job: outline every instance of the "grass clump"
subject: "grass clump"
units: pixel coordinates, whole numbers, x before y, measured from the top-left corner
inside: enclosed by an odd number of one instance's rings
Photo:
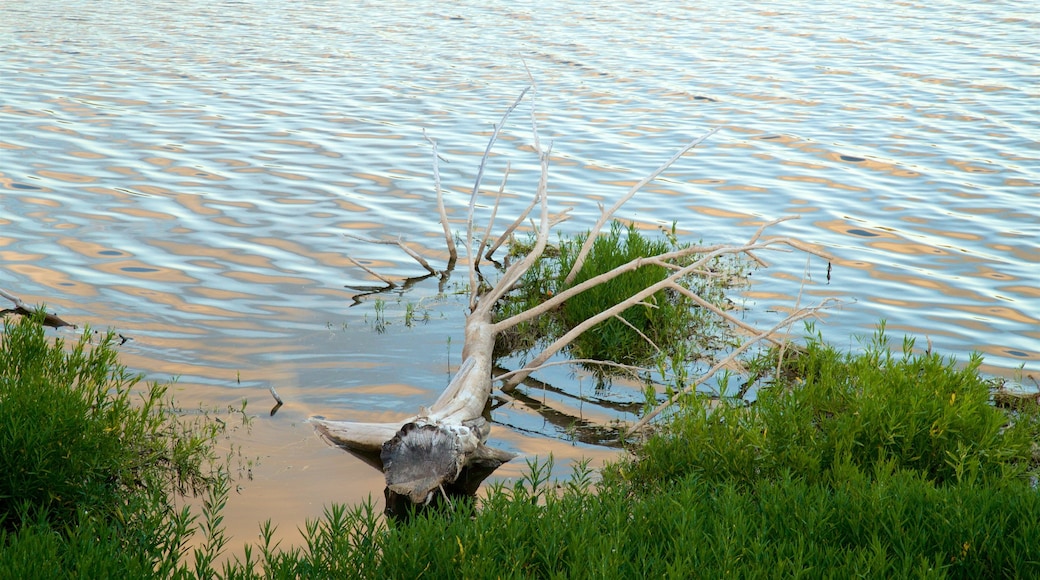
[[[607,361],[641,367],[652,367],[670,364],[677,375],[684,365],[707,356],[728,344],[725,334],[728,327],[709,315],[688,297],[671,289],[662,289],[616,316],[605,320],[576,338],[567,347],[567,353],[574,359]],[[564,283],[590,233],[563,238],[530,269],[499,311],[499,320],[524,311],[569,288],[635,260],[689,248],[689,244],[679,242],[673,229],[656,238],[644,235],[632,224],[626,226],[615,219],[608,232],[597,235],[586,259],[572,283]],[[667,278],[673,272],[659,264],[645,264],[570,298],[547,315],[521,325],[499,338],[498,355],[522,354],[542,344],[548,344],[583,322]],[[725,292],[735,279],[742,279],[746,265],[736,258],[717,258],[713,266],[718,276],[689,275],[679,281],[715,306],[727,308]],[[671,261],[672,266],[681,267],[694,263],[700,256],[692,254]],[[612,371],[607,367],[593,366],[601,378]],[[512,251],[522,253],[526,245],[520,242],[513,244]]]
[[[666,436],[655,438],[639,451],[641,459],[629,473],[632,480],[651,486],[693,475],[715,481],[749,482],[788,474],[810,482],[832,485],[853,476],[873,477],[880,472],[910,472],[939,485],[955,482],[985,482],[1017,477],[1034,466],[1033,452],[1039,429],[1034,415],[1023,413],[1012,416],[991,404],[991,385],[977,374],[982,358],[974,355],[963,368],[938,354],[913,354],[913,340],[905,339],[901,354],[890,351],[882,326],[860,354],[843,353],[823,343],[819,337],[810,337],[803,353],[789,361],[785,380],[760,392],[757,402],[749,408],[739,401],[710,408],[695,403],[666,427]],[[688,445],[693,439],[704,444]]]
[[[5,318],[0,343],[0,485],[0,577],[59,577],[73,574],[90,577],[167,576],[187,572],[181,557],[195,518],[174,504],[175,494],[206,492],[214,505],[227,490],[227,480],[211,471],[212,443],[218,432],[216,425],[183,421],[174,412],[165,384],[140,385],[140,379],[118,363],[113,334],[98,335],[87,330],[74,345],[48,339],[42,327],[42,312],[15,322]],[[205,549],[197,553],[205,563]]]
[[[671,344],[683,338],[691,324],[693,304],[683,296],[669,296],[663,289],[649,297],[644,304],[630,307],[617,317],[606,320],[574,342],[571,351],[576,358],[604,360],[611,360],[625,364],[643,364],[655,356],[655,344]],[[668,270],[661,265],[644,265],[613,279],[610,283],[598,285],[566,301],[559,310],[560,320],[566,328],[572,328],[606,309],[659,282],[669,275]],[[632,225],[626,228],[620,222],[614,221],[609,232],[596,238],[586,261],[571,284],[576,285],[638,258],[661,254],[670,250],[668,241],[663,239],[652,240],[645,237]],[[570,270],[589,233],[560,242],[559,267],[564,276]],[[554,278],[551,291],[558,293],[566,288],[560,278]]]

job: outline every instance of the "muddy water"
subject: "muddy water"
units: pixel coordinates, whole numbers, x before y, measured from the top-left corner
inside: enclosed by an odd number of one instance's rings
[[[720,8],[607,2],[590,7],[557,3],[211,2],[142,3],[25,1],[0,4],[0,286],[81,324],[113,328],[133,339],[121,346],[123,362],[159,381],[178,376],[176,393],[183,406],[237,406],[246,399],[253,424],[223,443],[241,450],[243,474],[228,510],[231,531],[240,539],[252,538],[259,520],[280,521],[286,536],[330,501],[353,503],[382,491],[380,474],[313,436],[307,417],[378,420],[402,417],[433,400],[459,362],[463,308],[456,295],[460,277],[442,285],[432,278],[381,296],[363,293],[375,280],[348,260],[348,256],[392,279],[421,275],[421,268],[393,248],[344,238],[345,233],[388,239],[401,235],[435,264],[446,258],[433,202],[430,151],[422,132],[438,140],[455,226],[463,224],[465,197],[492,126],[528,82],[525,63],[536,81],[540,136],[553,147],[551,191],[555,208],[573,207],[565,232],[588,228],[599,211],[689,140],[713,127],[722,128],[708,143],[683,159],[631,203],[623,216],[649,229],[676,222],[685,239],[737,243],[768,219],[797,214],[772,232],[814,242],[834,255],[832,264],[791,254],[764,256],[773,263],[739,299],[754,320],[830,295],[846,301],[819,325],[829,339],[851,346],[883,317],[894,336],[910,331],[959,358],[980,350],[993,373],[1040,372],[1040,248],[1039,20],[1028,2],[844,2],[822,8],[814,3],[731,2]],[[571,423],[631,418],[639,393],[626,387],[597,391],[588,378],[559,369],[538,377],[551,385],[495,409],[494,443],[530,457],[553,453],[562,467],[584,455],[599,464],[615,451],[575,439]],[[507,125],[488,170],[495,187],[507,160],[513,169],[500,215],[525,207],[537,179],[526,104]],[[287,401],[274,417],[268,416],[271,386]],[[521,459],[502,469],[504,478],[519,474]]]

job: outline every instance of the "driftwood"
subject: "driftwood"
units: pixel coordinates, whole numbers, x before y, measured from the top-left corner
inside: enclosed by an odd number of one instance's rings
[[[8,309],[0,310],[0,316],[5,316],[8,314],[16,314],[22,316],[32,316],[34,313],[34,309],[26,304],[19,298],[0,288],[0,295],[13,303],[15,307]],[[49,313],[45,313],[43,321],[44,325],[56,328],[66,327],[77,328],[75,324],[70,323],[66,321],[54,314]]]
[[[1003,408],[1017,410],[1030,408],[1034,408],[1040,404],[1040,392],[1020,392],[1001,387],[992,391],[992,397],[994,405]]]
[[[388,513],[399,513],[409,505],[425,505],[436,499],[473,493],[480,482],[514,454],[487,446],[490,429],[483,413],[492,393],[495,340],[499,334],[556,307],[570,297],[646,264],[658,264],[672,271],[670,275],[572,329],[520,369],[496,376],[504,392],[509,392],[534,371],[550,364],[548,359],[586,331],[664,289],[681,292],[735,326],[743,328],[751,338],[728,359],[759,341],[779,342],[777,332],[802,319],[815,315],[820,306],[797,310],[773,328],[762,332],[711,305],[681,283],[693,274],[711,275],[707,268],[715,257],[726,254],[743,254],[757,261],[756,251],[795,249],[819,256],[824,254],[807,245],[789,238],[762,239],[763,230],[783,220],[776,220],[761,227],[745,244],[733,246],[692,247],[637,259],[564,291],[533,308],[495,323],[492,312],[540,257],[547,246],[551,228],[567,218],[566,213],[550,216],[547,191],[549,153],[539,141],[533,105],[531,119],[534,151],[540,156],[540,179],[531,203],[494,242],[491,238],[498,202],[486,228],[477,233],[473,213],[488,157],[503,124],[527,92],[527,88],[496,125],[478,169],[469,204],[465,245],[469,276],[469,313],[466,319],[462,363],[449,385],[433,405],[400,422],[377,423],[313,420],[317,430],[331,442],[359,454],[386,475]],[[505,267],[494,286],[484,285],[478,269],[481,258],[491,259],[491,254],[538,207],[534,247],[520,260]],[[711,134],[714,130],[686,145],[663,165],[631,189],[617,204],[604,212],[589,238],[590,242],[624,202]],[[439,215],[450,254],[449,272],[458,257],[443,205],[435,141],[424,135],[433,147],[433,165]],[[679,258],[697,255],[695,263],[677,267]],[[722,362],[696,381],[700,385],[722,367]],[[408,251],[428,272],[436,272],[425,261]],[[638,423],[639,428],[663,409],[664,405]],[[575,273],[589,251],[583,247]],[[395,283],[376,274],[390,288]],[[406,250],[401,240],[390,242]]]

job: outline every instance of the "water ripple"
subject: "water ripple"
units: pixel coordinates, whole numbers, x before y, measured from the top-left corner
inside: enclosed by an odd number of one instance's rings
[[[765,220],[791,214],[803,216],[773,233],[800,237],[835,254],[833,266],[779,254],[744,297],[755,313],[788,306],[800,295],[845,297],[851,304],[830,315],[824,332],[843,345],[884,317],[893,331],[926,335],[945,353],[985,352],[992,372],[1040,371],[1040,301],[1035,264],[1040,262],[1040,127],[1036,116],[1039,18],[1027,2],[880,3],[863,0],[817,5],[765,2],[576,5],[410,2],[391,9],[378,2],[274,2],[133,4],[103,0],[89,4],[27,0],[3,8],[0,82],[0,285],[32,301],[45,301],[71,319],[116,328],[135,339],[122,347],[133,366],[160,378],[177,374],[192,396],[211,401],[264,392],[268,383],[293,392],[300,415],[408,414],[442,388],[459,351],[462,306],[443,298],[433,279],[386,298],[391,327],[384,335],[373,331],[374,305],[350,289],[374,283],[348,256],[396,280],[423,273],[395,249],[346,239],[344,232],[390,240],[404,234],[418,251],[441,264],[446,259],[432,195],[431,156],[422,131],[439,140],[442,176],[456,227],[465,221],[465,200],[491,127],[527,82],[526,63],[537,82],[537,120],[544,144],[552,142],[550,193],[557,208],[572,207],[571,233],[589,227],[600,211],[689,140],[715,126],[722,131],[679,162],[631,203],[625,215],[649,230],[675,221],[683,236],[715,242],[740,242]],[[525,207],[538,180],[525,107],[519,109],[503,133],[489,166],[489,188],[512,163],[500,216]],[[538,437],[564,437],[533,414],[510,410],[501,416],[518,427],[510,440],[517,450],[541,448]],[[434,321],[415,329],[400,324],[406,303],[431,305]],[[564,373],[553,377],[571,391],[582,388]],[[620,416],[604,406],[596,416]],[[553,452],[577,454],[564,443]]]

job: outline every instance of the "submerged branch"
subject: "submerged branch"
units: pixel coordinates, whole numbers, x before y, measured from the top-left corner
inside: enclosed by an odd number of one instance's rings
[[[399,237],[395,240],[379,240],[368,238],[353,234],[345,233],[344,236],[362,241],[367,243],[387,245],[393,245],[399,248],[412,258],[431,274],[437,275],[441,274],[429,264],[423,257],[413,250],[405,245],[401,237]],[[365,270],[371,273],[373,273],[369,270]]]
[[[748,349],[794,323],[816,315],[822,309],[833,302],[837,302],[836,299],[828,298],[816,306],[803,308],[789,315],[768,330],[758,333],[713,366],[705,373],[661,404],[645,415],[627,431],[626,436],[631,435],[644,427],[653,419],[683,396],[688,395]]]
[[[390,288],[396,287],[395,283],[371,269],[365,266],[358,261],[353,258],[349,256],[345,256],[345,260],[346,259],[355,265],[378,279],[385,284]]]

